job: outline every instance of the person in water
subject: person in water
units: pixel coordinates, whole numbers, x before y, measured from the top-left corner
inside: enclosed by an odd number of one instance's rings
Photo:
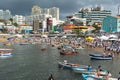
[[[118,80],[120,80],[120,71],[119,73]]]
[[[98,71],[102,71],[103,70],[101,66],[99,64],[98,69]]]
[[[88,72],[89,71],[90,71],[92,67],[89,65],[87,67]]]
[[[54,80],[52,73],[48,79],[49,80]]]

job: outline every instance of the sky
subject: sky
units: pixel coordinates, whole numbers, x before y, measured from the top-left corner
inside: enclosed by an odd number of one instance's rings
[[[5,9],[9,9],[10,10],[12,15],[18,14],[16,15],[22,15],[26,16],[31,14],[31,8],[35,5],[36,5],[42,8],[45,8],[58,7],[60,11],[60,19],[62,19],[67,18],[65,17],[74,13],[74,12],[78,12],[80,9],[81,8],[94,7],[92,6],[100,5],[104,7],[104,9],[110,10],[112,11],[112,15],[116,15],[118,12],[118,7],[120,4],[120,0],[0,0],[0,9],[7,10]]]

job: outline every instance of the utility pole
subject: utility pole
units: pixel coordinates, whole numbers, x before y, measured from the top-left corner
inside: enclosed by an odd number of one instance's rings
[[[119,15],[120,5],[118,5],[118,17],[120,14]]]

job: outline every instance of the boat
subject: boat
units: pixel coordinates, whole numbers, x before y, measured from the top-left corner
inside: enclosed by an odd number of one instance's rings
[[[27,45],[31,43],[25,42],[27,43],[22,42],[23,43],[19,43],[19,45]]]
[[[0,48],[0,57],[8,57],[12,56],[11,50],[13,49],[4,48]]]
[[[84,68],[80,67],[75,67],[71,69],[76,73],[83,74],[81,73],[88,74],[93,74],[97,72],[97,70],[92,68],[88,69],[88,67],[82,67]],[[99,71],[99,74],[102,76],[106,76],[107,75],[107,71],[105,70],[101,70],[103,71]]]
[[[114,58],[111,56],[100,56],[98,57],[94,56],[90,56],[91,59],[100,60],[112,60]]]
[[[83,80],[105,80],[103,76],[99,76],[92,74],[82,74]]]
[[[76,73],[78,73],[83,74],[81,73],[87,74],[91,74],[96,72],[96,69],[91,69],[93,68],[89,69],[86,67],[81,68],[83,67],[76,67],[71,69]]]
[[[13,50],[14,49],[4,48],[0,48],[0,52],[1,51]]]
[[[97,53],[89,54],[89,56],[98,57],[112,57],[113,56],[112,53],[108,53],[108,54],[104,52],[105,53],[98,53],[100,54]]]
[[[93,54],[89,54],[89,56],[98,57],[102,57],[104,55],[100,54],[96,54],[94,52]]]
[[[62,55],[69,55],[78,54],[78,52],[77,51],[71,52],[73,51],[69,51],[61,50],[60,53]]]
[[[71,63],[63,62],[58,62],[58,67],[64,69],[72,69],[74,67],[78,67],[80,65]]]
[[[4,53],[0,54],[0,57],[8,57],[12,56],[12,53],[10,52],[6,52],[8,53]]]
[[[71,55],[78,54],[78,51],[75,49],[71,47],[66,47],[64,48],[63,48],[60,50],[60,54],[63,55]]]
[[[79,48],[74,48],[78,50],[81,49],[86,49],[82,47],[77,47]]]
[[[83,80],[119,80],[117,78],[109,77],[102,76],[98,76],[94,74],[82,74]]]

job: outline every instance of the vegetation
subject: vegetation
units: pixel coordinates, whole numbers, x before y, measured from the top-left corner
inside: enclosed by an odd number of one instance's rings
[[[96,30],[93,31],[98,31],[102,28],[98,26],[100,25],[95,23],[92,25]]]
[[[76,32],[74,33],[79,37],[82,32],[81,29],[76,29],[72,32]]]
[[[1,31],[4,33],[7,33],[8,31],[8,29],[4,27],[3,26]]]
[[[13,25],[13,18],[8,19],[10,20]]]
[[[17,27],[18,27],[18,24],[17,23],[13,23],[14,26]]]

